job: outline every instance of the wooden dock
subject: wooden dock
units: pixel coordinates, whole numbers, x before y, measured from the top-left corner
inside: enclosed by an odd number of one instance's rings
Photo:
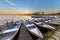
[[[22,26],[20,30],[19,34],[17,38],[17,40],[33,40],[29,33],[26,29],[22,23]]]

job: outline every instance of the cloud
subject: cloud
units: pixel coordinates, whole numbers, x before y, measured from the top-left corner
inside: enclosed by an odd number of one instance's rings
[[[18,9],[10,6],[9,6],[2,4],[0,4],[0,6],[5,7],[11,9],[16,9],[14,10]]]
[[[5,2],[9,3],[11,5],[15,6],[17,5],[9,0],[5,0]]]

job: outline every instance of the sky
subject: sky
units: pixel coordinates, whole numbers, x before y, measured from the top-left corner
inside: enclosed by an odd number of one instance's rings
[[[38,11],[42,11],[55,10],[60,10],[60,0],[0,0],[0,11],[34,11],[32,12]]]

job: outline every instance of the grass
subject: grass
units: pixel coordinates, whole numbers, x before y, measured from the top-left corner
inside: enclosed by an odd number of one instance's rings
[[[49,32],[47,36],[42,39],[45,40],[49,40],[47,39],[53,36],[51,35],[53,35],[55,31],[50,31],[52,32]]]
[[[58,26],[58,28],[54,31],[56,31],[60,30],[60,26]]]
[[[49,38],[53,37],[51,36],[54,35],[55,31],[56,31],[60,30],[60,26],[59,25],[57,29],[50,32],[49,32],[47,36],[42,39],[44,40],[48,40],[48,38]]]

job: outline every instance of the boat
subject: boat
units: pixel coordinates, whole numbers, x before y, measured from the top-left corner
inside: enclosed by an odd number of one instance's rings
[[[51,24],[60,25],[60,22],[56,21],[54,22],[48,22]]]
[[[42,39],[43,37],[43,36],[41,32],[36,25],[32,23],[32,22],[27,20],[27,21],[24,22],[24,24],[26,28],[29,32],[37,37]]]
[[[9,25],[7,28],[4,28],[6,29],[1,32],[0,33],[0,40],[13,40],[16,35],[18,32],[21,26],[21,23],[19,22],[17,22],[14,24]]]
[[[53,19],[53,20],[49,22],[50,21],[45,22],[44,20],[44,22],[51,25],[53,25],[57,26],[55,25],[59,26],[60,24],[60,19]]]
[[[45,23],[41,20],[33,20],[32,22],[38,26],[38,27],[42,27],[42,28],[54,30],[55,28]]]
[[[54,21],[53,20],[52,18],[49,18],[42,20],[47,23],[50,22]]]
[[[58,22],[48,22],[47,24],[54,26],[59,26],[60,26],[60,23]],[[57,28],[58,27],[56,27],[56,28]]]
[[[43,21],[46,22],[44,23],[55,25],[60,25],[60,19],[58,18],[49,18]]]

